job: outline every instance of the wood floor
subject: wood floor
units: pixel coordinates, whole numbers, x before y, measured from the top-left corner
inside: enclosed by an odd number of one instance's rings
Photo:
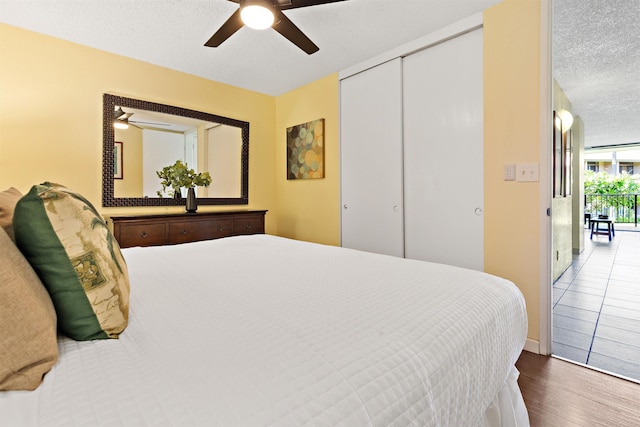
[[[529,414],[531,427],[554,426],[566,427],[571,426],[602,426],[613,427],[640,426],[640,384],[615,377],[558,359],[523,351],[516,365],[520,373],[519,383]]]

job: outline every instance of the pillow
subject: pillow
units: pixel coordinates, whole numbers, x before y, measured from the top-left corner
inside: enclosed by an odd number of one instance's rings
[[[22,195],[18,189],[12,187],[4,191],[0,192],[0,225],[12,240],[14,239],[14,233],[12,223],[12,219],[14,212],[15,206]]]
[[[34,390],[41,382],[43,377],[57,361],[58,356],[56,324],[56,314],[50,298],[34,271],[4,230],[0,230],[0,390]]]
[[[57,313],[59,329],[66,335],[76,340],[116,338],[127,327],[129,302],[129,283],[127,266],[115,238],[93,205],[83,197],[61,185],[45,182],[32,188],[16,205],[13,221],[16,244],[39,276],[50,295]]]

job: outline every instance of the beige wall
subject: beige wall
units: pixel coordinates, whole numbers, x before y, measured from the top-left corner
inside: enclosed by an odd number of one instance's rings
[[[572,228],[573,218],[573,197],[558,197],[552,198],[552,279],[555,280],[571,265],[573,250],[573,232]],[[554,111],[566,110],[572,113],[572,106],[570,101],[556,81],[554,81],[553,92],[553,107]]]
[[[584,153],[584,123],[580,116],[575,116],[572,128],[573,136],[573,165],[572,214],[572,248],[574,254],[580,254],[584,249]]]
[[[119,129],[114,129],[114,141],[122,142],[123,147],[122,152],[123,171],[126,171],[122,179],[114,179],[114,194],[118,197],[140,197],[143,193],[143,179],[142,175],[143,151],[143,144],[142,129],[130,125],[124,133]]]
[[[330,244],[339,244],[340,223],[338,75],[331,75],[276,98],[251,92],[0,24],[0,94],[0,190],[13,185],[26,192],[32,184],[46,180],[62,182],[85,194],[99,206],[101,195],[102,96],[104,92],[185,107],[249,121],[251,133],[250,166],[250,208],[267,209],[267,233]],[[539,183],[515,183],[502,181],[504,163],[541,162],[540,153],[540,0],[507,0],[484,12],[485,176],[485,270],[516,282],[526,297],[529,320],[529,339],[538,340],[540,335],[540,216],[543,209],[539,201]],[[286,181],[286,127],[325,117],[325,179]],[[170,210],[166,208],[128,209],[101,209],[104,213]]]
[[[105,214],[146,212],[181,211],[182,207],[160,208],[101,208],[102,140],[102,93],[108,93],[194,109],[250,122],[250,139],[249,208],[275,210],[275,98],[138,61],[6,25],[0,25],[0,190],[13,185],[25,193],[34,184],[47,180],[61,183],[83,194]],[[274,232],[276,225],[271,212],[267,216],[267,232]],[[198,210],[218,210],[231,208],[202,206]]]
[[[522,183],[503,181],[503,165],[509,163],[548,161],[540,158],[541,89],[540,62],[540,0],[507,0],[484,11],[484,48],[485,202],[485,271],[512,280],[521,290],[526,298],[529,324],[528,337],[533,340],[540,340],[540,285],[541,281],[540,262],[540,242],[543,232],[540,225],[540,217],[546,206],[540,206],[540,182]]]

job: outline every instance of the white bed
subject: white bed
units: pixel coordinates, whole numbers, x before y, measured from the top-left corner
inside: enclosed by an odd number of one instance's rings
[[[527,322],[523,296],[511,282],[491,275],[454,267],[391,257],[263,235],[252,235],[172,246],[123,249],[131,280],[130,323],[120,339],[79,342],[59,337],[59,360],[35,392],[0,392],[0,426],[124,425],[128,426],[187,425],[226,426],[308,425],[345,426],[430,426],[529,425],[514,366],[526,340]]]

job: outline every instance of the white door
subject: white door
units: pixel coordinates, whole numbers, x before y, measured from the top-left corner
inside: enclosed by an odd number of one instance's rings
[[[451,264],[479,270],[484,270],[483,173],[483,89],[482,30],[478,29],[406,57],[403,64],[404,78],[404,147],[405,257]]]
[[[342,80],[340,84],[341,148],[341,240],[344,247],[403,257],[402,161],[402,80],[401,59],[396,59]]]

